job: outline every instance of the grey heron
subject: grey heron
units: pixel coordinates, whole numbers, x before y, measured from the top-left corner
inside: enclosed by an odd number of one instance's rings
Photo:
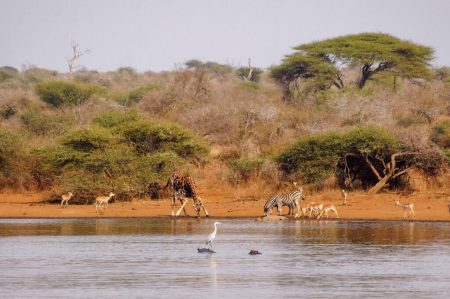
[[[219,224],[223,224],[220,222],[214,222],[214,231],[209,235],[207,240],[205,244],[210,246],[211,251],[213,248],[212,249],[212,244],[215,238],[217,231],[217,225]]]

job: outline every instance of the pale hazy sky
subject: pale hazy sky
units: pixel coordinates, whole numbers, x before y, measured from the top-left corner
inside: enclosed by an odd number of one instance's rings
[[[231,64],[235,66],[245,65],[249,56],[255,66],[266,67],[279,63],[283,56],[291,52],[291,48],[302,43],[348,34],[371,31],[389,33],[399,37],[433,47],[436,51],[434,65],[450,65],[450,0],[277,0],[225,0],[221,1],[211,0],[8,0],[0,0],[0,66],[8,65],[20,68],[26,64],[67,72],[66,59],[71,55],[71,40],[78,41],[82,49],[91,49],[89,53],[79,61],[89,69],[104,71],[116,69],[123,66],[130,66],[140,71],[153,71],[170,70],[188,60],[193,58]]]

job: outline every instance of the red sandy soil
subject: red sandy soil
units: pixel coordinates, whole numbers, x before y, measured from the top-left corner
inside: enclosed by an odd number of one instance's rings
[[[336,205],[340,218],[345,219],[398,220],[403,219],[403,208],[394,205],[394,200],[398,199],[403,203],[414,203],[416,214],[415,220],[442,221],[450,221],[450,214],[448,206],[450,202],[450,191],[445,190],[435,191],[418,192],[405,196],[393,193],[383,193],[372,197],[363,192],[350,192],[345,207],[342,203],[339,190],[328,190],[307,197],[306,203],[317,202]],[[59,204],[48,204],[43,201],[49,198],[49,193],[2,193],[0,197],[0,218],[63,218],[86,217],[150,217],[171,216],[170,198],[166,198],[157,201],[149,200],[134,200],[130,202],[119,202],[113,203],[101,214],[97,213],[94,205],[70,205],[64,209],[60,208]],[[263,207],[268,195],[267,191],[261,190],[261,194],[254,196],[248,195],[254,192],[237,191],[227,192],[223,190],[203,189],[202,196],[211,217],[260,217],[263,213]],[[190,202],[187,206],[188,215],[193,216],[194,212]],[[330,212],[330,218],[334,218],[334,214]],[[286,206],[282,212],[287,213]],[[272,214],[276,214],[275,208]]]

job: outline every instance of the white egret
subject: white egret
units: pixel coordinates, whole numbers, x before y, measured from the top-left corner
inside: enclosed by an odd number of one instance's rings
[[[213,232],[209,235],[207,240],[205,244],[210,246],[211,251],[213,248],[212,249],[212,244],[215,238],[217,231],[217,224],[223,224],[220,222],[215,222],[214,224],[214,228],[215,228]]]

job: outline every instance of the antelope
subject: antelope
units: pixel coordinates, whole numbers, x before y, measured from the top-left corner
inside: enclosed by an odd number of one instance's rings
[[[343,200],[343,205],[347,205],[347,198],[348,194],[345,189],[341,189],[341,196]]]
[[[66,193],[62,195],[61,196],[62,200],[61,201],[61,208],[66,208],[68,205],[69,200],[73,197],[73,193],[71,192],[67,192],[69,193]]]
[[[414,218],[415,216],[414,205],[413,203],[409,203],[403,204],[398,201],[400,200],[395,200],[395,204],[398,206],[401,206],[403,209],[403,219],[407,218],[406,217],[406,211],[409,210],[408,219],[412,213]]]
[[[336,214],[336,218],[339,218],[338,213],[336,207],[337,206],[330,204],[332,205],[325,205],[322,210],[317,219],[320,219],[324,213],[326,217],[328,220],[328,212],[331,211],[335,213]]]
[[[320,214],[323,208],[323,204],[314,202],[311,202],[306,206],[302,208],[301,209],[302,215],[306,215],[307,212],[309,212],[308,218],[315,217],[316,217],[316,213],[318,213]],[[296,218],[300,216],[300,213],[297,213],[295,217]]]
[[[96,211],[98,211],[100,209],[107,208],[109,200],[115,195],[114,193],[110,192],[108,196],[100,196],[96,197],[95,203],[96,207]]]

